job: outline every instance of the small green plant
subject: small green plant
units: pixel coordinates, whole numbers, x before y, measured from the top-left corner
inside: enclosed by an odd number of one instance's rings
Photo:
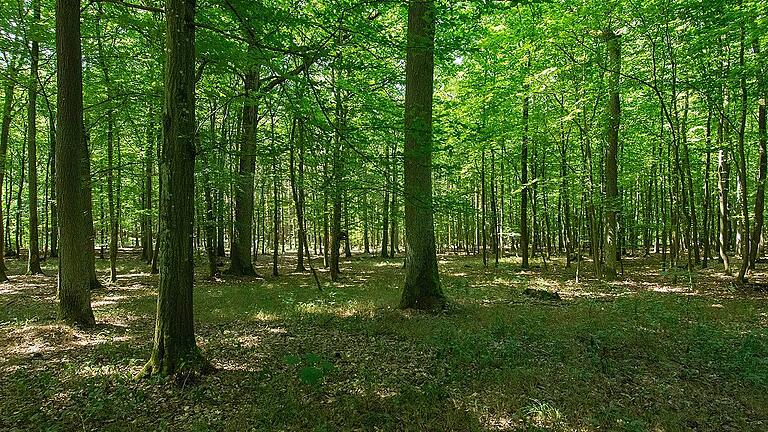
[[[283,358],[284,363],[298,368],[297,375],[302,382],[311,386],[318,386],[324,379],[334,368],[332,363],[315,354],[310,353],[301,357],[294,355],[288,355]]]

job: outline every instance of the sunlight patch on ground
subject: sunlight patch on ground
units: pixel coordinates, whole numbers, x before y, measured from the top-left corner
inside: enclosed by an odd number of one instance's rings
[[[74,329],[61,325],[24,325],[26,326],[10,330],[4,339],[3,343],[0,347],[0,354],[5,355],[38,355],[49,352],[63,349],[69,345],[77,342],[79,337]]]
[[[402,262],[382,261],[375,264],[373,265],[378,268],[384,267],[395,268],[401,268],[402,266]]]
[[[92,302],[92,307],[97,308],[114,305],[121,301],[131,299],[126,295],[119,295],[111,294]]]
[[[277,315],[260,310],[252,315],[252,319],[258,321],[276,321],[280,319]]]
[[[374,308],[373,304],[365,302],[353,301],[340,302],[320,300],[315,301],[299,303],[296,308],[298,313],[327,314],[332,314],[344,318],[371,312]]]

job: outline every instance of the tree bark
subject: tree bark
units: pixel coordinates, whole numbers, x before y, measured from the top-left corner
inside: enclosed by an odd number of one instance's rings
[[[605,160],[606,204],[605,216],[606,220],[605,239],[605,262],[604,275],[607,280],[613,280],[617,278],[618,256],[618,234],[617,217],[620,207],[617,182],[617,154],[620,120],[620,77],[621,69],[620,46],[620,38],[611,30],[607,30],[604,34],[608,49],[610,74],[609,78],[610,94],[608,107],[609,121],[607,132],[607,146]]]
[[[704,180],[703,215],[703,229],[702,233],[703,247],[703,256],[701,265],[702,269],[707,267],[711,249],[709,225],[710,205],[710,194],[711,196],[710,183],[711,155],[711,133],[712,111],[709,107],[708,112],[705,137],[706,153]]]
[[[407,37],[404,170],[405,177],[404,190],[407,258],[405,283],[400,304],[402,308],[437,310],[445,307],[446,301],[439,279],[435,243],[432,195],[432,112],[433,98],[435,21],[434,0],[410,0]]]
[[[389,238],[388,232],[389,234],[389,194],[390,188],[388,184],[389,182],[389,167],[390,169],[389,151],[385,148],[385,162],[384,187],[385,191],[384,193],[383,210],[382,214],[383,218],[382,225],[381,256],[383,258],[389,258],[388,242]]]
[[[749,265],[750,240],[748,200],[746,158],[744,145],[747,120],[747,84],[745,66],[745,29],[743,23],[740,30],[740,48],[739,53],[741,102],[739,127],[738,134],[738,181],[740,196],[741,220],[741,256],[742,262],[736,279],[736,283],[742,284],[746,281],[745,275]]]
[[[29,219],[29,241],[27,274],[43,274],[40,264],[39,237],[38,191],[37,170],[37,128],[36,124],[37,118],[37,106],[39,51],[39,44],[38,40],[31,40],[31,60],[28,105],[28,143],[27,147],[28,153],[28,167],[29,173],[28,177]],[[33,12],[33,26],[40,22],[40,0],[33,0],[32,6]]]
[[[528,93],[528,86],[526,82],[524,85],[524,92],[522,110],[523,132],[521,150],[521,182],[520,219],[520,241],[522,261],[521,267],[524,269],[529,269],[529,246],[528,223],[528,197],[529,193],[528,186],[528,158],[529,130],[529,113],[530,97]],[[530,66],[530,60],[528,60],[528,66]]]
[[[195,28],[194,24],[195,0],[167,0],[166,5],[166,48],[165,97],[163,142],[160,163],[160,175],[163,180],[160,201],[160,228],[158,238],[160,246],[159,267],[160,275],[154,344],[151,358],[140,375],[151,374],[169,375],[184,371],[205,372],[211,367],[202,356],[195,342],[193,308],[194,261],[192,240],[194,212],[195,120]]]
[[[304,118],[299,118],[294,120],[293,136],[291,140],[290,155],[290,167],[291,187],[297,219],[298,229],[297,265],[296,272],[305,272],[306,269],[304,265],[305,245],[307,241],[306,228],[306,224],[304,216],[304,203],[305,195],[303,182],[304,170]],[[294,147],[294,139],[298,147],[298,169],[296,161],[296,150]]]
[[[766,172],[768,167],[768,156],[767,151],[768,141],[768,137],[766,129],[766,101],[768,97],[764,75],[765,71],[758,69],[758,123],[759,145],[759,162],[757,188],[755,200],[754,215],[754,222],[753,231],[751,236],[750,257],[750,269],[754,270],[757,258],[764,221]],[[753,49],[758,59],[762,59],[760,52],[759,40],[753,40]]]
[[[58,95],[57,99],[58,129],[56,152],[56,165],[59,171],[75,175],[61,175],[56,178],[57,204],[60,234],[59,271],[57,294],[59,302],[58,318],[67,323],[88,327],[95,325],[90,296],[90,260],[88,256],[93,254],[89,237],[91,233],[87,225],[85,207],[89,204],[85,193],[86,183],[91,180],[83,175],[83,162],[88,154],[83,126],[82,72],[80,30],[80,0],[56,0],[56,39]]]
[[[256,276],[252,261],[252,248],[254,196],[254,179],[256,156],[256,131],[258,120],[258,108],[255,91],[259,85],[259,76],[257,70],[252,70],[245,74],[245,102],[243,108],[243,137],[241,143],[239,159],[239,168],[235,191],[234,235],[231,245],[231,263],[227,273],[235,275]]]
[[[5,176],[5,169],[8,150],[10,131],[10,126],[12,118],[12,110],[17,72],[17,67],[13,61],[8,67],[8,80],[5,85],[4,90],[4,101],[2,117],[2,125],[0,131],[0,194],[3,190],[3,183]],[[6,227],[3,216],[2,201],[0,196],[0,282],[4,282],[8,280],[6,273],[6,267],[4,258],[5,254],[5,231]]]

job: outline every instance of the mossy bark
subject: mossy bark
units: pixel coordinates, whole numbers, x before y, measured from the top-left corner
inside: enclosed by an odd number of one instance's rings
[[[210,367],[200,353],[195,341],[193,311],[193,290],[194,270],[193,243],[195,140],[195,51],[194,26],[195,0],[169,0],[166,4],[167,34],[167,64],[165,76],[165,97],[163,142],[160,161],[161,190],[160,203],[159,257],[158,262],[160,274],[154,344],[150,359],[140,376],[153,374],[168,375],[190,370],[204,372]]]

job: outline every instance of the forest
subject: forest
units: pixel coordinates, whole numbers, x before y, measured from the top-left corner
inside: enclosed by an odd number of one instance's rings
[[[768,2],[753,0],[0,0],[0,431],[376,431],[768,431],[768,235],[764,226],[768,150]]]

